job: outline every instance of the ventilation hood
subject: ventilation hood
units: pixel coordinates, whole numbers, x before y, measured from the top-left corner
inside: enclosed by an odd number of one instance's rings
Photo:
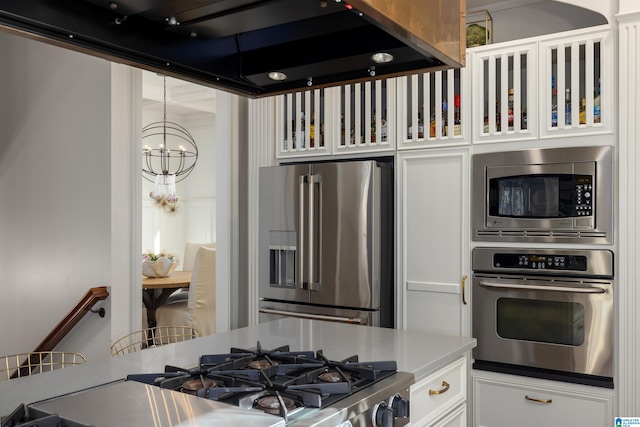
[[[465,0],[242,0],[122,0],[116,1],[92,0],[3,0],[0,5],[0,26],[5,30],[105,58],[249,97],[259,97],[273,94],[401,75],[422,71],[462,67],[465,61],[464,26]],[[274,72],[287,77],[283,80],[274,80],[268,75]],[[376,64],[371,58],[376,54],[383,61]]]

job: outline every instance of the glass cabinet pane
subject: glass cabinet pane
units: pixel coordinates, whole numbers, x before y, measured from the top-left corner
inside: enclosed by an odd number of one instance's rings
[[[601,123],[601,88],[600,83],[602,71],[601,66],[601,42],[597,40],[586,40],[569,42],[549,48],[551,83],[550,105],[549,112],[549,125],[551,129],[570,128],[597,125]]]

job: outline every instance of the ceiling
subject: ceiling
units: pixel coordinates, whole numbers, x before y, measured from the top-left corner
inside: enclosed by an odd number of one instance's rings
[[[215,114],[216,110],[216,89],[171,77],[166,77],[158,73],[143,71],[142,86],[143,106],[147,112],[155,112],[162,115],[165,86],[166,81],[166,86],[167,114],[173,116],[182,116],[205,113]]]

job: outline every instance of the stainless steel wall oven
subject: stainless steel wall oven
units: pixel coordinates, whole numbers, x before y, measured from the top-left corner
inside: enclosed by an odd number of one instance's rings
[[[472,331],[479,344],[473,351],[475,369],[479,369],[604,387],[613,388],[613,358],[614,290],[613,253],[607,250],[482,248],[474,248],[472,255],[473,276],[472,289],[473,301],[472,318]]]
[[[473,222],[472,239],[479,241],[498,241],[608,244],[613,242],[613,177],[612,146],[533,149],[508,152],[477,154],[473,157]]]

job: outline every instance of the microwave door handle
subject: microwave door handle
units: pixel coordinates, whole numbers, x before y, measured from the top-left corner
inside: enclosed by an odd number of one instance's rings
[[[518,290],[533,290],[556,291],[579,293],[585,293],[600,294],[607,293],[605,289],[598,287],[578,287],[567,285],[568,286],[548,285],[534,285],[522,283],[502,283],[486,281],[480,281],[479,285],[484,287],[491,288],[511,289]]]

